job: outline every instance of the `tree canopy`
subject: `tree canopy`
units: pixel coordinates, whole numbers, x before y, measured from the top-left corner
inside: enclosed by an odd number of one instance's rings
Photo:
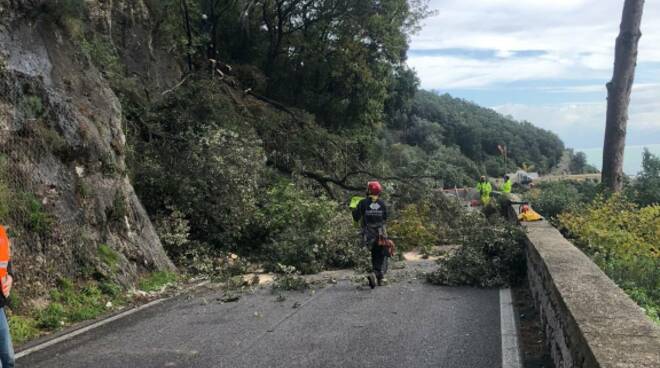
[[[343,0],[169,0],[159,7],[168,26],[174,30],[176,45],[190,60],[191,68],[201,70],[209,68],[209,60],[220,60],[240,67],[247,65],[256,66],[249,78],[263,80],[261,93],[287,104],[305,109],[320,116],[320,122],[329,127],[338,128],[378,124],[385,119],[384,108],[395,109],[414,92],[416,80],[405,63],[409,35],[419,27],[420,20],[429,13],[425,0],[367,0],[363,1]]]

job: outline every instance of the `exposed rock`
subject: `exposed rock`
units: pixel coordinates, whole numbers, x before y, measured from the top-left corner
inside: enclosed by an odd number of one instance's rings
[[[39,286],[46,287],[58,276],[75,276],[87,273],[101,273],[126,285],[133,283],[143,271],[172,270],[173,266],[163,250],[159,239],[127,176],[124,156],[126,140],[123,130],[122,106],[105,75],[83,54],[78,40],[48,14],[41,11],[46,1],[0,1],[0,154],[5,160],[2,175],[6,176],[6,184],[14,197],[29,193],[42,205],[48,228],[36,231],[30,213],[11,212],[5,220],[12,229],[14,262],[21,286],[27,293],[40,294]],[[116,48],[127,75],[138,79],[143,93],[171,86],[179,77],[178,67],[169,58],[156,56],[164,54],[150,35],[154,32],[147,6],[141,1],[86,1],[89,11],[89,31],[93,37],[105,37],[120,46]],[[99,255],[100,244],[104,244],[117,254],[116,264],[110,264]],[[149,45],[140,44],[141,39],[150,39]]]

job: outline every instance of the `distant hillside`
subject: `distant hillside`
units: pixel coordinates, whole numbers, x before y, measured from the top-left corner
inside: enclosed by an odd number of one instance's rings
[[[491,109],[484,108],[470,102],[447,95],[439,95],[426,91],[419,91],[415,96],[412,109],[413,122],[412,133],[408,134],[408,143],[413,144],[428,145],[428,139],[439,141],[445,145],[458,147],[465,156],[484,168],[489,175],[496,176],[504,173],[504,163],[497,145],[506,146],[508,153],[507,171],[516,169],[524,164],[528,166],[533,165],[539,172],[548,172],[559,162],[564,150],[564,144],[556,134],[539,128],[528,122],[519,122],[503,116]],[[421,134],[417,130],[434,131],[435,135]]]

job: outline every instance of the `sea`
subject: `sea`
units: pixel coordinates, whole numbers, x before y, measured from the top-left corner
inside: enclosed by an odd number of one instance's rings
[[[653,144],[649,145],[628,145],[625,147],[624,158],[624,173],[633,176],[642,171],[642,162],[643,152],[646,147],[649,151],[655,155],[660,156],[660,144]],[[578,151],[584,152],[587,158],[587,162],[600,170],[602,167],[602,147],[600,148],[594,148],[576,149],[573,151],[580,152]]]

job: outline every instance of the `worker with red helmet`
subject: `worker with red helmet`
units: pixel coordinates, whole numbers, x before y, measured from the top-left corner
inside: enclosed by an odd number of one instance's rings
[[[353,211],[353,217],[355,221],[360,223],[362,231],[362,237],[364,244],[371,252],[372,265],[373,271],[367,277],[370,287],[373,289],[376,285],[381,286],[387,271],[389,253],[387,247],[379,246],[378,242],[379,238],[386,237],[385,225],[387,218],[387,209],[385,203],[380,197],[382,190],[381,184],[377,181],[369,181],[367,188],[367,197],[361,200]]]

